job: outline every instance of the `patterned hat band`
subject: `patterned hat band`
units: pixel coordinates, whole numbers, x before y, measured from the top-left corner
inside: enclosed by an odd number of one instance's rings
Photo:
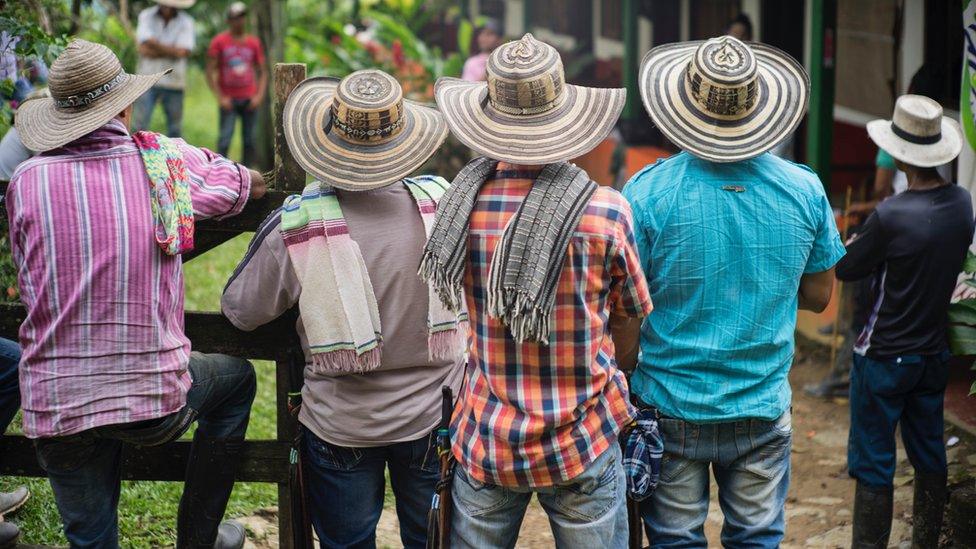
[[[124,71],[120,71],[114,78],[92,90],[81,94],[77,94],[59,99],[55,98],[55,107],[62,109],[67,109],[82,106],[88,106],[123,82],[127,76]]]
[[[686,80],[691,96],[697,104],[711,114],[730,117],[743,117],[749,114],[757,104],[759,87],[757,78],[753,78],[744,85],[730,87],[719,85],[705,78],[692,59],[688,64],[686,71]]]
[[[401,132],[404,126],[403,103],[398,101],[390,110],[382,111],[368,112],[351,109],[338,100],[334,98],[326,124],[325,133],[335,128],[337,136],[354,143],[381,143],[395,136]]]
[[[554,70],[530,80],[511,82],[490,75],[488,85],[488,98],[491,105],[498,111],[512,115],[530,115],[543,113],[551,110],[558,105],[565,87],[564,75],[560,64]]]

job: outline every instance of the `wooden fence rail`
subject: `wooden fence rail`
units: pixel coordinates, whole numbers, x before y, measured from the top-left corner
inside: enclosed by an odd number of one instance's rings
[[[288,391],[301,385],[303,362],[294,328],[294,319],[287,316],[251,332],[240,332],[220,313],[186,312],[185,317],[185,333],[192,343],[193,350],[208,353],[222,353],[249,359],[274,360],[276,365],[276,438],[272,440],[250,440],[245,443],[242,457],[243,463],[237,475],[237,481],[276,483],[278,487],[279,546],[284,549],[302,546],[292,526],[291,491],[296,488],[289,483],[289,460],[291,445],[297,431],[297,423],[288,411]],[[287,195],[300,191],[305,183],[305,174],[288,151],[281,122],[281,113],[288,94],[305,78],[306,68],[303,64],[279,64],[274,66],[275,164],[276,177],[266,198],[250,203],[240,215],[220,222],[202,221],[196,225],[196,247],[192,253],[184,255],[183,260],[188,261],[245,231],[254,231],[263,219],[280,204]],[[155,447],[139,447],[124,445],[122,475],[127,480],[180,481],[184,478],[191,443],[185,441],[178,441]],[[32,443],[23,436],[0,436],[0,475],[43,477],[47,475],[37,463]],[[27,314],[21,305],[0,304],[0,336],[17,340],[17,330]]]

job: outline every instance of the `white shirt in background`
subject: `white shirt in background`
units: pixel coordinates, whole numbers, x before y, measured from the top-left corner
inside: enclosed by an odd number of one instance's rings
[[[136,35],[136,39],[139,44],[150,39],[154,39],[164,46],[193,50],[195,46],[195,22],[188,14],[181,10],[177,11],[176,16],[167,22],[158,14],[159,6],[154,6],[144,10],[139,14]],[[182,90],[186,85],[187,58],[148,58],[140,56],[137,70],[138,74],[153,74],[172,68],[172,72],[159,80],[155,87]]]

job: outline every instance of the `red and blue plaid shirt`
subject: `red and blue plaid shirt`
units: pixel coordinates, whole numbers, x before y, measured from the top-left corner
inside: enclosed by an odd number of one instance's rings
[[[454,454],[469,476],[482,482],[511,487],[542,487],[561,484],[579,475],[617,439],[618,432],[634,418],[624,374],[616,367],[614,346],[609,333],[609,314],[643,317],[651,311],[651,298],[639,262],[629,205],[617,191],[602,187],[593,194],[573,235],[558,285],[548,346],[532,342],[517,344],[500,321],[487,313],[487,283],[492,254],[508,221],[517,211],[542,167],[526,167],[500,163],[494,176],[484,184],[470,218],[469,255],[465,276],[465,287],[473,337],[468,380],[454,414],[452,433]]]

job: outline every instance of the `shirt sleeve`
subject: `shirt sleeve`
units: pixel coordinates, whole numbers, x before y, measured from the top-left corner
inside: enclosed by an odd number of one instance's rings
[[[266,61],[263,46],[259,38],[253,37],[254,59],[254,63],[258,66],[264,66]]]
[[[189,16],[185,14],[181,14],[184,18],[184,22],[180,29],[177,39],[174,44],[175,47],[185,49],[192,51],[195,47],[196,37],[194,20]]]
[[[215,59],[219,59],[219,54],[222,46],[221,35],[216,35],[211,41],[208,47],[207,52],[207,56]]]
[[[878,266],[885,260],[887,252],[887,240],[879,216],[875,210],[868,218],[855,235],[852,241],[847,247],[847,255],[837,264],[836,275],[838,279],[846,281],[853,281],[862,279],[872,274]]]
[[[883,149],[879,149],[875,159],[876,167],[887,169],[893,171],[897,169],[893,157],[884,150]]]
[[[190,145],[181,140],[176,140],[183,154],[189,177],[192,202],[196,220],[211,218],[223,219],[240,213],[249,198],[251,183],[250,172],[242,166],[204,148],[198,148]]]
[[[817,227],[814,242],[804,270],[804,274],[816,273],[826,271],[835,266],[845,254],[845,249],[834,218],[833,211],[825,194],[822,190],[816,200],[813,208],[816,213],[816,219]]]
[[[300,293],[300,285],[280,233],[280,209],[272,213],[258,229],[244,257],[233,273],[224,290],[221,300],[221,308],[224,315],[240,330],[250,331],[275,319],[297,303]]]
[[[136,42],[139,44],[153,38],[148,20],[151,15],[150,11],[153,8],[149,8],[144,10],[139,14],[136,32]]]
[[[640,263],[640,259],[633,229],[632,215],[629,207],[625,203],[618,223],[617,234],[611,254],[611,275],[612,281],[611,294],[612,312],[617,315],[642,318],[649,315],[653,307],[646,278]]]

